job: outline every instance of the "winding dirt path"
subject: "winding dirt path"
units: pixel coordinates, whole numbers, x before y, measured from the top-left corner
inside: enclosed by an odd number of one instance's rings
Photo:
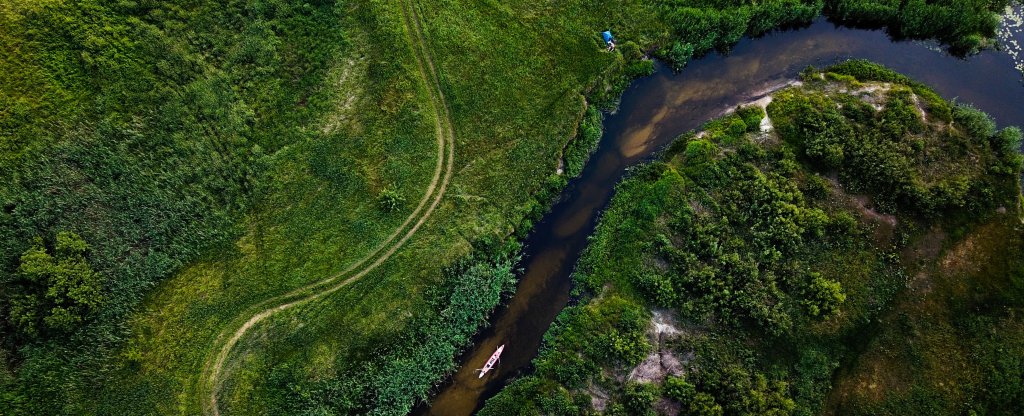
[[[249,309],[250,313],[244,314],[225,327],[229,328],[219,335],[204,366],[200,384],[206,398],[203,403],[204,411],[207,415],[219,416],[218,395],[223,383],[223,369],[231,352],[241,339],[252,327],[276,313],[328,295],[360,279],[390,258],[400,247],[404,245],[429,218],[441,201],[451,180],[453,171],[455,139],[448,108],[430,52],[422,32],[422,25],[415,9],[408,0],[401,2],[406,31],[416,59],[418,70],[426,85],[430,99],[430,106],[435,116],[438,157],[433,177],[417,207],[394,232],[368,254],[339,273],[296,289],[286,294],[269,299]]]

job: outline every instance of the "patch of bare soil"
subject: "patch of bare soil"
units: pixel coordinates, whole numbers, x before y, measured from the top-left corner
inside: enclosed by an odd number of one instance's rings
[[[595,385],[591,384],[587,389],[586,392],[591,398],[591,404],[596,411],[602,412],[606,409],[609,399],[609,395],[607,391]]]
[[[654,409],[657,415],[681,415],[682,405],[678,402],[666,398],[662,398],[654,404]]]
[[[976,247],[977,243],[977,234],[972,234],[959,243],[946,253],[942,259],[940,265],[947,273],[956,274],[975,271],[979,268],[977,261],[969,261],[973,258],[977,259]]]
[[[663,381],[669,375],[678,376],[684,374],[684,361],[689,361],[689,357],[680,358],[668,347],[668,341],[680,335],[681,331],[671,313],[667,311],[655,310],[652,314],[651,323],[648,331],[648,335],[654,348],[644,361],[632,370],[626,380],[646,383]]]
[[[892,241],[898,221],[894,215],[881,213],[874,209],[872,201],[870,197],[865,195],[851,195],[848,197],[852,207],[856,209],[867,222],[873,225],[873,240],[878,244],[883,245]]]
[[[871,106],[877,111],[882,110],[886,101],[886,93],[892,89],[892,83],[866,83],[860,88],[848,91],[839,91],[848,93],[860,99]]]
[[[888,214],[883,214],[874,209],[871,202],[871,198],[865,195],[858,195],[850,197],[854,203],[856,208],[865,216],[874,220],[882,222],[894,227],[898,224],[898,220],[894,215]]]

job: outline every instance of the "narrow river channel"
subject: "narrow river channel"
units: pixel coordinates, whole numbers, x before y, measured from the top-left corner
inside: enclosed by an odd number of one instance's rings
[[[439,390],[429,405],[421,404],[413,413],[450,416],[472,414],[511,379],[526,369],[538,350],[546,330],[569,301],[571,273],[594,228],[600,211],[609,203],[616,184],[631,166],[649,159],[674,138],[741,103],[753,100],[793,79],[807,65],[824,66],[848,58],[866,58],[885,65],[931,86],[945,97],[976,106],[994,116],[999,126],[1024,125],[1024,87],[1009,55],[991,50],[962,60],[948,55],[932,43],[892,41],[883,31],[840,28],[822,19],[803,29],[774,33],[759,39],[744,39],[726,56],[715,54],[692,62],[681,74],[675,74],[660,64],[655,74],[637,81],[624,93],[619,111],[606,117],[600,146],[580,177],[570,182],[558,201],[525,241],[524,271],[515,296],[494,314],[491,326],[476,337],[473,347],[460,358],[461,367]],[[482,366],[493,351],[503,343],[505,347],[500,364],[484,378],[478,379],[474,370]]]

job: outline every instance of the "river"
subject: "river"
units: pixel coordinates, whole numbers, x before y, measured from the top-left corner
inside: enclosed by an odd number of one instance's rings
[[[421,404],[413,413],[450,416],[472,414],[518,374],[526,370],[537,353],[546,330],[569,301],[572,271],[596,224],[600,211],[610,202],[616,184],[630,167],[649,159],[673,139],[743,102],[754,100],[793,79],[806,65],[824,66],[849,58],[865,58],[885,65],[933,87],[942,96],[973,105],[991,114],[999,126],[1024,125],[1024,86],[1010,54],[990,50],[963,60],[949,55],[932,42],[893,41],[882,31],[838,27],[821,18],[806,28],[772,33],[762,38],[741,40],[727,55],[714,54],[693,61],[678,75],[659,64],[656,73],[634,82],[624,94],[618,111],[605,117],[602,141],[579,178],[572,180],[526,240],[521,279],[514,297],[493,315],[492,325],[476,336],[474,346],[460,357],[460,369],[439,388],[430,405]],[[475,372],[501,343],[506,346],[499,365],[481,380]]]

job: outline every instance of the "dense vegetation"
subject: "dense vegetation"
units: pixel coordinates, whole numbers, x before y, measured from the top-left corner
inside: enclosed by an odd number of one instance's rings
[[[8,1],[0,6],[0,42],[5,46],[0,79],[0,284],[0,412],[32,414],[149,413],[198,413],[197,375],[220,328],[260,302],[340,270],[382,241],[410,211],[428,182],[434,159],[433,125],[397,4],[379,1],[199,1],[186,2]],[[375,387],[355,386],[351,405],[323,399],[341,388],[309,387],[323,379],[337,381],[396,354],[423,354],[443,342],[449,352],[466,341],[462,325],[433,342],[383,349],[378,344],[426,325],[433,288],[446,284],[445,272],[467,257],[492,266],[497,277],[512,254],[488,249],[527,231],[568,176],[577,175],[600,136],[598,107],[610,108],[630,79],[653,70],[645,51],[657,48],[680,65],[689,57],[783,25],[804,23],[822,11],[839,17],[830,3],[793,1],[703,1],[589,2],[555,7],[546,3],[417,2],[458,133],[458,173],[436,220],[390,263],[358,285],[257,329],[293,335],[255,339],[235,368],[226,401],[241,413],[267,413],[308,396],[334,410],[373,407]],[[951,44],[986,38],[997,2],[902,2],[886,24],[895,27],[921,9],[944,17],[971,16],[953,30],[905,32],[911,36],[937,36]],[[405,408],[452,364],[445,363],[394,385],[395,409]],[[624,41],[616,54],[603,53],[594,28],[612,26]],[[500,299],[484,295],[477,317]],[[560,155],[567,175],[554,174]],[[509,21],[522,29],[510,37]],[[257,375],[278,374],[272,383]]]
[[[0,130],[4,131],[0,161],[2,213],[0,217],[0,330],[6,366],[22,364],[18,374],[23,383],[14,389],[0,376],[5,406],[34,403],[36,412],[75,412],[83,392],[60,387],[93,378],[100,367],[96,360],[123,341],[125,319],[139,301],[159,282],[215,245],[239,233],[234,224],[251,204],[268,163],[266,154],[303,139],[295,125],[307,121],[318,109],[301,108],[323,81],[328,60],[344,43],[327,9],[273,2],[195,2],[188,5],[86,1],[82,2],[13,2],[0,7],[0,40],[5,46],[0,85]],[[39,326],[26,302],[45,302],[51,310]],[[330,42],[308,42],[328,31]]]
[[[363,363],[347,377],[325,380],[309,385],[298,384],[293,381],[302,377],[302,373],[290,374],[291,368],[287,365],[273,368],[266,391],[260,392],[262,396],[280,400],[270,403],[270,414],[295,414],[323,412],[337,412],[343,414],[407,414],[411,402],[424,399],[428,389],[435,381],[438,373],[446,373],[454,367],[458,351],[466,346],[479,327],[486,323],[486,319],[494,305],[514,288],[515,276],[512,268],[517,259],[507,256],[518,250],[519,246],[508,246],[488,257],[463,260],[447,270],[445,280],[426,294],[427,303],[406,329],[408,336],[386,342],[376,357]]]
[[[997,131],[984,112],[944,101],[928,88],[878,65],[852,60],[821,71],[805,70],[804,85],[776,92],[767,112],[775,130],[761,131],[762,108],[743,108],[678,139],[658,161],[638,168],[620,186],[574,276],[580,303],[565,310],[547,336],[533,374],[516,380],[488,403],[482,414],[676,414],[708,415],[813,414],[838,410],[848,414],[1017,414],[1024,410],[1024,366],[1019,358],[1024,351],[1024,258],[1024,213],[1020,190],[1020,131],[1014,127]]]
[[[884,27],[895,36],[921,39],[936,38],[948,45],[953,52],[962,54],[971,53],[989,45],[998,27],[998,16],[992,12],[1000,12],[1010,2],[1006,1],[972,0],[968,1],[946,0],[933,1],[917,0],[779,0],[757,1],[733,0],[709,1],[681,0],[662,0],[657,2],[675,38],[660,50],[660,55],[680,68],[693,56],[699,56],[714,49],[726,50],[744,36],[759,36],[778,27],[788,27],[806,24],[821,14],[841,23],[864,27]]]

